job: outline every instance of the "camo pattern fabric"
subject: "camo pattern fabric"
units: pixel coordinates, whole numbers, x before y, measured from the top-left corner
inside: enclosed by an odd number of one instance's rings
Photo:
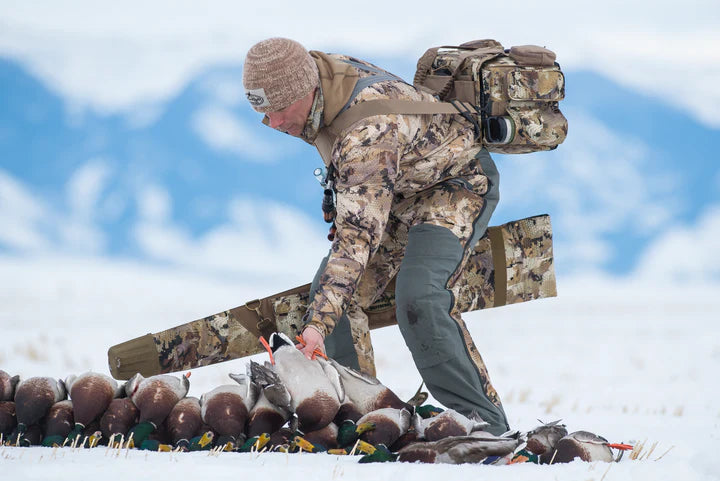
[[[507,75],[508,86],[507,91],[509,98],[521,101],[532,100],[558,101],[564,99],[564,78],[562,74],[559,70],[552,68],[548,68],[541,70],[514,70]]]
[[[461,312],[469,312],[475,310],[494,307],[495,290],[493,257],[490,240],[486,233],[478,242],[466,265],[463,274],[454,285],[453,292],[455,296],[457,309]]]
[[[349,319],[351,337],[358,361],[358,366],[361,372],[376,377],[376,370],[374,358],[374,352],[371,339],[368,315],[357,303],[351,301],[345,313]]]
[[[567,135],[567,120],[559,110],[557,100],[564,98],[564,78],[558,67],[551,67],[527,69],[520,68],[510,57],[499,57],[485,64],[481,70],[482,75],[476,79],[476,89],[485,86],[486,105],[492,115],[507,115],[511,117],[515,126],[515,136],[509,144],[499,145],[488,144],[488,150],[506,153],[523,153],[551,149],[563,142]],[[515,98],[528,100],[511,100]]]
[[[231,311],[226,311],[206,318],[155,334],[154,337],[159,356],[162,372],[172,372],[216,363],[245,356],[260,351],[257,338],[241,325],[232,321]]]
[[[372,255],[380,250],[385,232],[394,232],[393,222],[402,222],[397,210],[402,201],[445,180],[460,179],[469,187],[481,190],[488,185],[478,161],[474,157],[478,150],[474,145],[474,134],[470,123],[458,116],[440,114],[436,115],[384,115],[365,118],[339,135],[331,153],[336,172],[336,232],[327,266],[321,275],[318,290],[308,311],[308,322],[326,334],[332,331],[340,315],[347,309]],[[351,105],[374,99],[398,99],[435,101],[432,96],[400,81],[388,81],[374,84],[364,89],[356,96]],[[447,215],[452,216],[455,208],[452,204],[443,207],[436,203],[433,207],[438,222]],[[459,231],[465,228],[450,218],[444,223]],[[367,306],[368,293],[363,293],[358,305]],[[370,286],[375,298],[384,288],[387,282],[380,288]],[[445,209],[441,214],[437,208]]]
[[[307,310],[309,296],[309,292],[285,296],[281,296],[273,300],[273,308],[275,313],[276,325],[277,330],[286,334],[292,339],[300,332],[303,324],[302,319]]]
[[[474,80],[475,103],[483,107],[487,114],[493,116],[511,116],[515,126],[515,136],[509,144],[494,144],[483,141],[484,146],[491,152],[514,154],[553,149],[567,137],[567,121],[558,108],[558,101],[563,99],[565,94],[565,84],[564,77],[559,67],[555,66],[543,67],[519,65],[514,59],[506,55],[501,55],[487,61],[472,57],[467,60],[457,78]],[[443,50],[438,55],[431,68],[431,74],[439,76],[448,75],[454,71],[458,63],[460,50]],[[442,78],[436,78],[434,82],[442,82]],[[449,98],[453,97],[452,91]]]
[[[538,298],[552,297],[557,295],[553,264],[552,231],[549,216],[538,216],[509,223],[502,226],[502,230],[507,264],[507,304],[519,303]]]

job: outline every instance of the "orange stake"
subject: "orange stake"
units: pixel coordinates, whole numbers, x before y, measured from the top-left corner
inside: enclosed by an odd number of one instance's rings
[[[306,344],[302,336],[303,335],[297,335],[295,339],[296,339],[296,341],[304,347]]]
[[[614,448],[620,450],[632,450],[633,446],[631,445],[619,443],[608,443],[607,446],[611,448]]]
[[[272,350],[268,343],[263,336],[259,336],[259,340],[263,346],[264,346],[268,353],[270,358],[271,364],[273,365],[275,364],[273,355]]]
[[[313,352],[312,359],[314,360],[316,356],[319,356],[325,359],[326,360],[328,360],[328,358],[324,352],[319,348],[316,348]]]

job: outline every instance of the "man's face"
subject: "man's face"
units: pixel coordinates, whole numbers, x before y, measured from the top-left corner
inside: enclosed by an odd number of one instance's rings
[[[309,94],[286,107],[286,108],[279,111],[266,113],[269,122],[268,125],[275,129],[296,137],[300,136],[304,128],[314,100],[315,88]]]

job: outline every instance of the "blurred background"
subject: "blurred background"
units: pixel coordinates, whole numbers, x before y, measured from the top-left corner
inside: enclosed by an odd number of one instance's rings
[[[631,323],[672,312],[675,329],[694,315],[706,320],[719,311],[720,167],[716,150],[720,137],[720,6],[716,1],[655,2],[475,2],[449,9],[427,0],[369,5],[354,3],[340,14],[335,2],[139,1],[1,1],[0,6],[0,366],[29,375],[40,371],[63,377],[72,370],[105,369],[105,352],[110,345],[214,313],[309,281],[329,245],[320,210],[322,192],[311,171],[322,163],[312,147],[264,126],[244,98],[241,74],[244,55],[253,43],[273,35],[294,38],[310,49],[350,54],[373,62],[411,81],[417,59],[429,47],[492,37],[507,46],[538,43],[555,51],[566,75],[567,93],[560,107],[570,121],[567,141],[552,153],[495,157],[501,174],[501,201],[491,224],[543,213],[552,215],[559,298],[474,314],[470,318],[501,337],[511,319],[520,331],[538,328],[537,319],[561,319],[570,326],[596,316]],[[378,347],[379,366],[388,365],[391,354]],[[718,362],[720,347],[708,344],[706,355]],[[486,346],[490,358],[501,354]]]

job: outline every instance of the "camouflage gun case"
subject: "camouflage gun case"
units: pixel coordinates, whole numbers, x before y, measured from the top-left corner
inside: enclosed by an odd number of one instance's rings
[[[261,299],[257,299],[240,306],[154,334],[148,334],[111,347],[108,352],[110,373],[117,379],[127,379],[138,372],[145,376],[191,369],[259,353],[264,350],[258,341],[260,336],[267,338],[275,331],[283,332],[294,338],[301,325],[301,320],[307,308],[310,283]],[[478,243],[465,271],[459,305],[465,312],[556,296],[556,286],[553,263],[552,232],[549,215],[540,215],[489,228],[486,234]],[[395,324],[394,280],[382,295],[367,311],[371,330]]]

